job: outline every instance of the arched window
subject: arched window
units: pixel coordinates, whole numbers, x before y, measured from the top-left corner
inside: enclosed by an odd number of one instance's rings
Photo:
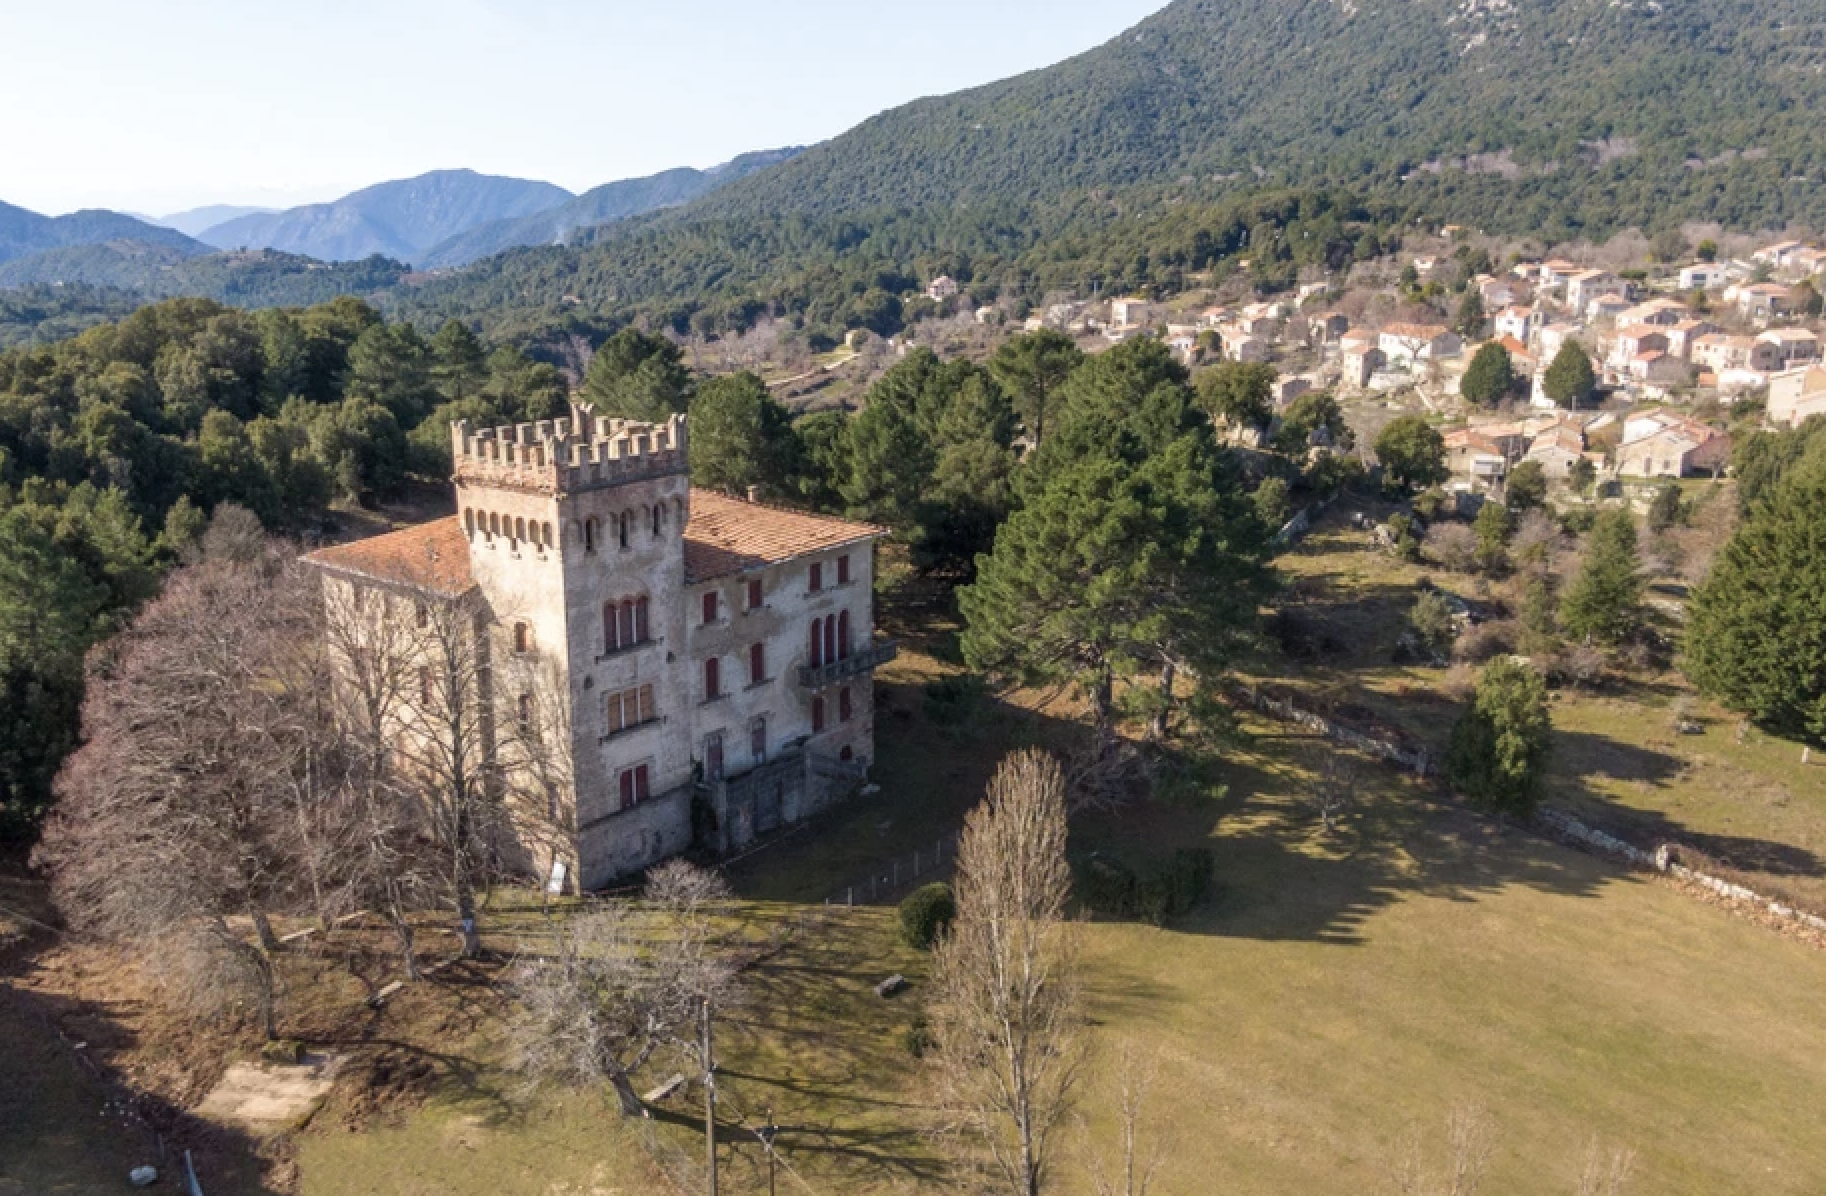
[[[765,645],[762,641],[750,645],[749,656],[750,684],[759,685],[766,680]]]
[[[833,662],[838,659],[837,646],[837,621],[835,617],[827,617],[823,620],[824,626],[824,659],[828,662]]]
[[[814,697],[811,706],[811,713],[812,733],[819,733],[824,729],[825,721],[825,703],[823,697]]]
[[[584,548],[586,553],[595,553],[598,535],[598,522],[593,516],[585,520],[583,524]]]
[[[845,610],[840,612],[838,618],[837,647],[839,659],[847,659],[850,653],[850,621],[848,612]]]
[[[602,615],[604,650],[605,654],[614,652],[622,646],[619,630],[618,615],[618,605],[613,601],[604,604]]]
[[[465,509],[464,514],[464,521],[466,534],[471,535],[475,532],[475,513],[473,509]]]
[[[529,624],[522,622],[517,622],[513,629],[513,647],[515,653],[523,655],[529,652],[532,646],[532,631]]]
[[[625,550],[630,547],[632,526],[632,516],[630,512],[623,512],[619,518],[618,534],[620,548]]]
[[[554,537],[553,526],[549,521],[542,524],[542,534],[543,545],[548,549],[553,547],[555,542]]]
[[[516,518],[514,522],[515,529],[514,534],[514,538],[519,541],[524,541],[526,538],[526,524],[524,518]]]
[[[821,667],[824,660],[823,654],[822,619],[814,619],[810,625],[808,662],[811,668]]]
[[[516,721],[519,732],[523,735],[529,734],[532,728],[532,719],[533,715],[532,698],[530,694],[523,693],[518,696],[516,706]]]
[[[853,716],[852,695],[850,687],[845,687],[840,690],[839,697],[839,720],[843,722],[849,722]]]
[[[488,532],[491,537],[500,533],[500,528],[499,515],[495,513],[488,514]]]

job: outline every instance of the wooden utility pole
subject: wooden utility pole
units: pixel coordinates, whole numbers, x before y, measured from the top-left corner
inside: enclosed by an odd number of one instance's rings
[[[711,1004],[706,998],[701,1004],[701,1057],[705,1098],[705,1127],[707,1150],[709,1196],[718,1196],[718,1170],[716,1140],[716,1108],[715,1067],[713,1055]]]

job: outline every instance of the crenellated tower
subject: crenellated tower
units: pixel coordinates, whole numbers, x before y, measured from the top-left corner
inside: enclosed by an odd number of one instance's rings
[[[686,416],[656,424],[604,418],[574,404],[567,418],[476,430],[461,420],[451,426],[456,496],[474,578],[503,633],[502,704],[520,701],[512,677],[542,672],[568,702],[575,829],[588,859],[592,832],[619,813],[623,789],[638,769],[640,791],[654,799],[651,832],[618,819],[614,846],[594,852],[604,860],[625,851],[629,861],[655,858],[688,845],[655,838],[689,831],[689,818],[660,817],[662,793],[688,793],[691,779],[689,665],[685,648],[684,533],[690,514]]]

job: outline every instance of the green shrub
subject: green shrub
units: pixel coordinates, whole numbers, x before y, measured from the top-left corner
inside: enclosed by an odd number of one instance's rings
[[[1118,860],[1102,855],[1093,855],[1079,868],[1079,883],[1080,897],[1084,904],[1094,912],[1111,916],[1123,917],[1131,915],[1134,909],[1136,892],[1136,878],[1134,872]]]
[[[924,711],[926,719],[937,726],[952,728],[965,726],[971,722],[980,710],[985,692],[985,683],[980,675],[972,673],[958,673],[930,682],[925,686]]]
[[[902,1032],[902,1044],[905,1050],[915,1058],[922,1058],[935,1044],[927,1017],[919,1012]]]
[[[928,950],[954,919],[957,911],[954,895],[950,886],[943,882],[934,882],[917,889],[899,904],[899,917],[902,939],[911,947],[921,950]]]

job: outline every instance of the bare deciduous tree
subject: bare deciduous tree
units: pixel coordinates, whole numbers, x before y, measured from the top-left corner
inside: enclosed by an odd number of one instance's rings
[[[1489,1113],[1479,1105],[1462,1103],[1453,1108],[1447,1119],[1447,1157],[1444,1167],[1436,1171],[1428,1166],[1422,1136],[1417,1129],[1407,1136],[1390,1175],[1390,1185],[1397,1196],[1475,1196],[1481,1185],[1494,1149],[1496,1125]]]
[[[646,1109],[634,1087],[633,1075],[657,1057],[681,1056],[702,1065],[698,1033],[704,1010],[728,1007],[739,998],[735,963],[716,943],[712,932],[715,910],[728,896],[720,877],[679,861],[658,868],[648,883],[648,903],[643,909],[620,901],[574,917],[560,926],[556,951],[548,958],[524,961],[515,972],[513,984],[522,1009],[510,1028],[517,1064],[534,1082],[584,1087],[607,1081],[614,1088],[624,1115],[641,1116]]]
[[[1359,773],[1355,760],[1337,750],[1329,750],[1323,760],[1319,774],[1307,796],[1307,801],[1314,813],[1318,814],[1326,834],[1336,833],[1341,819],[1354,806],[1359,785]]]
[[[1048,1181],[1056,1130],[1067,1110],[1080,1062],[1080,1002],[1075,929],[1064,919],[1071,881],[1066,860],[1066,793],[1060,765],[1046,753],[1025,750],[1006,757],[989,786],[987,796],[968,816],[957,854],[957,917],[934,951],[932,1013],[941,1104],[950,1119],[946,1127],[971,1145],[970,1160],[988,1183],[1022,1196],[1036,1196]]]
[[[74,920],[133,944],[153,963],[184,957],[185,965],[160,968],[192,998],[237,994],[256,1006],[268,1036],[276,1034],[273,973],[268,953],[278,946],[269,919],[276,912],[314,908],[323,913],[322,862],[331,819],[312,775],[326,724],[323,681],[309,647],[318,635],[309,581],[285,553],[270,551],[251,560],[211,559],[179,571],[130,628],[92,657],[84,710],[85,746],[68,761],[59,782],[61,803],[42,841],[39,858],[50,870],[58,901]],[[252,941],[234,923],[242,917],[251,925]]]
[[[1586,1161],[1577,1187],[1575,1196],[1624,1196],[1634,1172],[1636,1157],[1633,1151],[1623,1147],[1615,1147],[1607,1150],[1595,1136],[1588,1147]]]
[[[1106,1160],[1098,1159],[1092,1163],[1091,1176],[1099,1196],[1148,1196],[1167,1153],[1166,1143],[1158,1138],[1144,1149],[1141,1142],[1145,1107],[1150,1093],[1158,1077],[1157,1059],[1139,1054],[1133,1043],[1124,1042],[1117,1055],[1119,1156],[1113,1168]]]

